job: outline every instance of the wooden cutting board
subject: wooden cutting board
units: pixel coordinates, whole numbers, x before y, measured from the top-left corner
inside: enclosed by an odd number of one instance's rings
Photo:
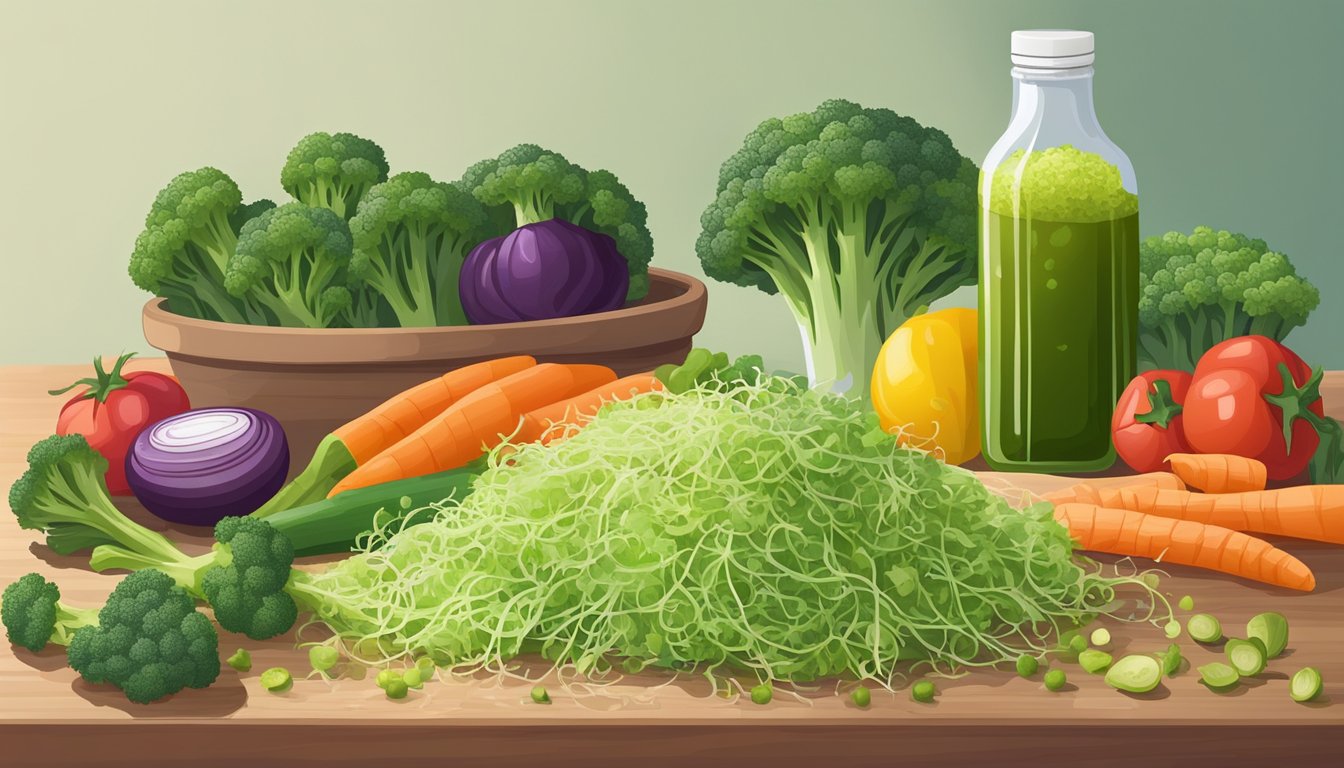
[[[1344,548],[1285,540],[1278,542],[1314,568],[1318,590],[1304,595],[1172,566],[1161,587],[1173,600],[1190,593],[1200,611],[1214,612],[1234,635],[1251,615],[1264,610],[1281,610],[1292,624],[1290,651],[1259,678],[1223,696],[1207,691],[1188,670],[1144,697],[1117,693],[1074,665],[1065,665],[1071,685],[1058,694],[1008,671],[982,671],[939,682],[936,704],[912,703],[906,690],[875,693],[871,708],[858,710],[831,683],[796,695],[779,694],[766,706],[713,697],[699,679],[673,681],[654,675],[629,678],[598,691],[567,690],[553,678],[547,681],[554,703],[536,706],[527,696],[532,683],[495,677],[434,682],[399,703],[387,700],[371,679],[300,679],[286,695],[269,694],[257,682],[261,670],[282,664],[301,677],[310,668],[293,635],[262,643],[224,634],[220,649],[250,648],[255,664],[250,674],[224,668],[216,685],[146,706],[130,704],[115,690],[83,684],[55,648],[35,655],[0,642],[0,765],[278,765],[291,760],[313,765],[464,765],[591,766],[619,756],[626,765],[685,765],[689,759],[712,765],[1042,765],[1057,759],[1084,766],[1131,760],[1147,765],[1310,765],[1335,759],[1344,737]],[[84,366],[15,366],[0,368],[0,485],[7,488],[22,470],[26,448],[52,430],[61,401],[44,393],[85,374]],[[116,579],[90,572],[80,558],[54,555],[5,513],[0,516],[0,585],[34,569],[57,582],[71,604],[99,604]],[[1111,623],[1114,653],[1163,650],[1169,642],[1152,625]],[[1319,668],[1326,681],[1322,701],[1304,706],[1289,699],[1286,676],[1306,664]],[[1074,481],[1049,475],[982,473],[987,484],[1041,493]],[[208,532],[168,527],[129,503],[125,510],[202,552],[209,544]],[[1334,416],[1344,416],[1344,373],[1330,373],[1323,391]],[[1183,652],[1197,666],[1222,656],[1183,638]],[[167,370],[163,360],[133,361],[130,368]]]

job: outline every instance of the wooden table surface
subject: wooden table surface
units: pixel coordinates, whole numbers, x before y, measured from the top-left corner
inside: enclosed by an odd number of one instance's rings
[[[1171,566],[1161,589],[1173,599],[1192,594],[1198,610],[1214,613],[1234,636],[1257,611],[1283,611],[1292,626],[1290,649],[1260,676],[1228,694],[1212,694],[1189,669],[1143,697],[1118,693],[1074,665],[1064,665],[1071,684],[1058,694],[1008,671],[982,671],[940,682],[936,704],[913,703],[905,689],[874,694],[870,709],[857,709],[830,684],[795,696],[779,694],[766,706],[714,697],[699,679],[629,678],[599,691],[567,690],[553,679],[548,681],[553,703],[545,707],[529,701],[530,683],[499,678],[435,681],[400,702],[388,701],[369,676],[364,679],[299,679],[286,695],[269,694],[257,683],[260,671],[281,664],[301,676],[310,668],[293,635],[261,643],[223,633],[220,650],[249,647],[255,664],[248,674],[225,667],[214,686],[146,706],[130,704],[113,688],[86,685],[66,666],[61,648],[35,654],[0,642],[0,765],[212,764],[303,765],[595,765],[619,755],[626,765],[684,765],[686,760],[711,758],[711,764],[909,765],[1037,764],[1054,756],[1082,766],[1141,759],[1146,764],[1200,765],[1222,755],[1221,764],[1308,765],[1335,756],[1344,739],[1344,548],[1283,540],[1318,576],[1318,588],[1309,596]],[[0,368],[0,486],[6,488],[23,471],[26,448],[52,430],[61,401],[44,393],[86,374],[85,366],[13,366]],[[68,603],[99,605],[117,578],[90,572],[82,558],[56,556],[7,514],[0,516],[0,585],[34,569],[59,584]],[[1149,624],[1108,622],[1114,653],[1160,651],[1169,642]],[[1326,682],[1322,700],[1305,706],[1290,700],[1286,677],[1307,664],[1319,668]],[[987,484],[1044,491],[1070,481],[1056,477],[984,473]],[[1328,376],[1325,397],[1335,416],[1344,416],[1344,373]],[[1182,651],[1195,666],[1220,658],[1222,653],[1181,638]],[[209,537],[180,527],[169,532],[191,548],[205,548]],[[138,361],[129,367],[166,370],[165,361]],[[145,521],[144,512],[128,504],[127,512]]]

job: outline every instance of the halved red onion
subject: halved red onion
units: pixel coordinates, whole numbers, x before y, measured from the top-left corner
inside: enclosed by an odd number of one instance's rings
[[[213,525],[224,517],[248,515],[279,490],[289,469],[288,443],[280,424],[269,414],[248,408],[202,408],[169,417],[140,431],[125,459],[128,482],[135,495],[150,512],[167,521],[197,525]]]

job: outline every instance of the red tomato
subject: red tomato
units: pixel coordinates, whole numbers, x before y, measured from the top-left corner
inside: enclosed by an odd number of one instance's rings
[[[57,434],[80,434],[109,461],[109,468],[105,477],[110,492],[114,495],[130,495],[125,472],[126,455],[134,439],[145,426],[190,409],[188,397],[175,378],[155,372],[141,371],[122,373],[121,369],[133,352],[119,357],[110,373],[103,370],[101,358],[94,358],[96,378],[82,379],[63,389],[50,391],[52,395],[61,394],[81,385],[86,388],[62,406],[56,429]]]
[[[1298,355],[1282,345],[1264,336],[1245,336],[1226,340],[1207,351],[1198,362],[1184,409],[1186,438],[1196,451],[1204,453],[1228,453],[1258,459],[1266,465],[1269,479],[1284,480],[1298,476],[1307,466],[1321,441],[1315,424],[1324,414],[1319,392],[1321,370],[1312,370]]]
[[[1190,374],[1180,370],[1151,370],[1143,373],[1133,379],[1121,395],[1112,419],[1112,435],[1117,454],[1132,468],[1139,472],[1149,472],[1161,469],[1170,454],[1190,452],[1184,435],[1182,410],[1192,378]]]

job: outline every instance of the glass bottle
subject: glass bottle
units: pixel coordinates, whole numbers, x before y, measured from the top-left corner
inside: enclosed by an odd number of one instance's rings
[[[1112,409],[1135,371],[1138,292],[1138,203],[1135,173],[1126,155],[1102,132],[1093,107],[1094,35],[1083,31],[1037,30],[1012,33],[1013,111],[1009,126],[984,160],[980,185],[980,354],[983,454],[991,469],[1014,471],[1079,472],[1106,469],[1116,458],[1109,431]]]

